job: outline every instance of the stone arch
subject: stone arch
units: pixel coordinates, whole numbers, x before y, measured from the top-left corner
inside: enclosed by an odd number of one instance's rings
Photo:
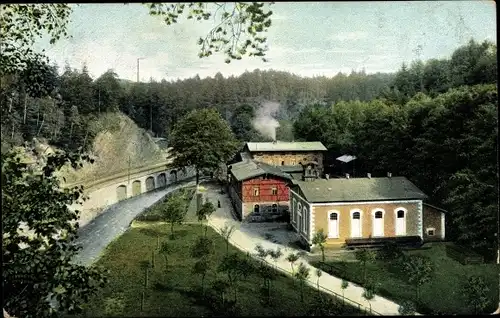
[[[146,180],[146,192],[151,191],[155,189],[155,180],[153,176],[149,176]]]
[[[139,180],[134,180],[132,184],[132,195],[135,196],[141,194],[141,181]]]
[[[166,174],[164,173],[160,173],[157,178],[157,184],[158,188],[162,188],[166,186],[167,182],[166,178]]]
[[[127,189],[126,185],[121,185],[116,188],[117,194],[117,200],[119,201],[127,199]]]
[[[172,170],[170,173],[170,177],[171,183],[174,182],[174,183],[177,182],[177,170]]]

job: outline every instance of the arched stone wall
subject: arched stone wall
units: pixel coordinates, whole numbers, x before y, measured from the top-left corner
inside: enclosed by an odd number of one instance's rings
[[[155,189],[155,178],[153,176],[149,176],[146,180],[145,184],[146,186],[146,192],[151,191]]]

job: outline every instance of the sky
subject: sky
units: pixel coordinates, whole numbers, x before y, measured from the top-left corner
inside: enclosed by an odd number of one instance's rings
[[[236,75],[259,68],[288,71],[303,76],[333,76],[339,72],[348,73],[364,69],[368,73],[396,71],[403,63],[418,59],[449,58],[453,51],[473,38],[477,41],[489,40],[496,43],[496,9],[494,1],[478,1],[474,1],[338,2],[285,2],[272,5],[272,25],[267,34],[269,62],[263,62],[259,57],[244,57],[226,64],[224,53],[215,53],[207,58],[198,58],[199,47],[196,42],[199,37],[205,35],[217,23],[212,19],[200,22],[181,18],[177,24],[168,26],[158,16],[150,16],[147,8],[140,4],[86,4],[74,5],[68,29],[71,38],[61,40],[52,45],[44,38],[35,45],[39,49],[45,49],[49,58],[61,68],[67,63],[72,67],[80,69],[85,63],[94,79],[112,68],[120,78],[136,81],[137,77],[137,58],[145,58],[140,61],[140,80],[174,80],[192,77],[197,74],[202,78],[215,75],[218,71],[225,76]]]

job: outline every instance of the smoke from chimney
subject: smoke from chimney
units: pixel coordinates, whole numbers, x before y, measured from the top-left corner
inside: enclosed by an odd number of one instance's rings
[[[274,141],[276,141],[276,129],[280,126],[279,122],[272,116],[275,116],[281,106],[279,103],[273,102],[265,101],[257,111],[256,116],[252,123],[255,129],[263,135],[270,138]]]

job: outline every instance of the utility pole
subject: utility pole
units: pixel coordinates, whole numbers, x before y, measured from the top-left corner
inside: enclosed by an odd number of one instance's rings
[[[145,58],[141,57],[139,58],[137,58],[137,83],[141,82],[140,81],[139,72],[140,67],[140,63],[139,61]]]

